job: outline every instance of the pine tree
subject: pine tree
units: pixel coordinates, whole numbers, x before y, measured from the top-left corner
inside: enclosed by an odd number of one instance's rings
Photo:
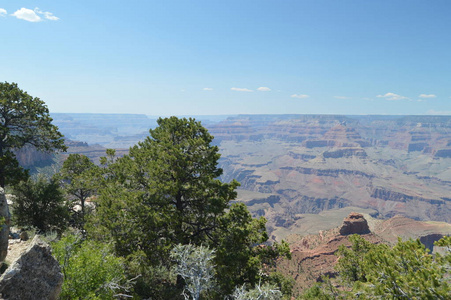
[[[56,126],[52,124],[52,118],[50,117],[48,109],[44,102],[38,98],[34,98],[20,89],[16,83],[9,83],[5,82],[0,84],[0,186],[4,187],[7,181],[11,183],[16,183],[28,176],[19,165],[15,157],[13,150],[29,145],[39,150],[48,152],[60,150],[65,151],[66,148],[63,137]]]
[[[240,184],[234,180],[230,183],[223,183],[218,178],[223,172],[217,165],[220,155],[217,146],[212,145],[213,138],[201,124],[193,119],[180,119],[173,117],[158,120],[158,127],[150,131],[150,136],[130,149],[129,154],[115,159],[113,150],[107,150],[108,157],[102,158],[103,174],[96,180],[101,183],[97,200],[96,215],[91,221],[88,234],[101,239],[112,238],[118,255],[138,258],[141,262],[144,254],[146,263],[155,268],[159,266],[171,267],[170,251],[178,244],[184,245],[207,246],[215,250],[216,255],[214,261],[218,270],[216,278],[219,288],[218,293],[224,295],[230,294],[236,285],[247,282],[254,286],[261,277],[259,271],[267,266],[280,255],[290,255],[286,244],[260,246],[268,240],[265,228],[265,218],[253,219],[243,203],[229,205],[237,195],[235,190]],[[179,276],[177,282],[177,288],[183,289],[183,279]],[[149,287],[153,283],[149,283],[143,284]]]

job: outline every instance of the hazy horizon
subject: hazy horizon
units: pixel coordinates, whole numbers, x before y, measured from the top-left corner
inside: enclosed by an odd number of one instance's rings
[[[0,25],[4,33],[0,55],[4,58],[0,70],[0,81],[17,82],[20,88],[45,101],[52,113],[138,113],[161,116],[180,115],[295,114],[371,115],[451,115],[451,38],[449,34],[451,2],[445,0],[431,1],[404,0],[396,1],[321,0],[253,1],[140,1],[126,2],[114,0],[108,2],[90,1],[25,1],[19,0],[0,4]]]
[[[50,114],[61,114],[94,115],[140,115],[152,118],[167,117],[173,116],[180,117],[194,117],[198,116],[207,117],[219,117],[240,116],[253,115],[257,116],[261,115],[262,116],[266,115],[271,116],[280,116],[315,115],[345,116],[351,117],[354,116],[372,116],[376,117],[378,116],[385,117],[383,116],[392,117],[417,116],[427,117],[428,116],[451,117],[451,115],[446,114],[346,114],[324,113],[247,113],[225,114],[179,114],[151,115],[143,113],[119,113],[87,112],[50,112]]]

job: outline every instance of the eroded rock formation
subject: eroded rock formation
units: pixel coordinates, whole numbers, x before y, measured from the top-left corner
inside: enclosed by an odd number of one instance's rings
[[[344,219],[343,224],[340,229],[339,231],[340,235],[361,234],[365,234],[370,233],[369,227],[367,221],[362,214],[353,212],[348,217]]]

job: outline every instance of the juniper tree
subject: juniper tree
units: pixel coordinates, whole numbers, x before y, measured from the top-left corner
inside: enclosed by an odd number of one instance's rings
[[[63,135],[59,132],[57,127],[51,123],[52,119],[49,114],[48,108],[43,101],[36,97],[34,98],[27,93],[20,89],[16,83],[10,83],[4,82],[0,84],[0,186],[4,187],[7,179],[13,183],[25,178],[26,174],[19,165],[15,157],[14,150],[19,149],[28,144],[38,150],[48,152],[59,150],[65,151],[66,147],[64,143]]]
[[[35,227],[41,232],[57,231],[61,232],[68,226],[68,208],[65,201],[63,193],[56,181],[52,179],[50,180],[42,176],[38,176],[36,180],[31,178],[16,185],[14,189],[15,198],[12,206],[13,210],[13,220],[15,224],[24,227]]]
[[[218,271],[216,277],[219,288],[217,296],[230,294],[236,285],[247,282],[253,285],[260,280],[259,271],[280,255],[289,255],[287,244],[259,246],[267,241],[264,218],[253,219],[244,204],[230,204],[237,194],[235,189],[239,186],[238,182],[223,183],[218,178],[222,173],[222,169],[217,166],[220,156],[218,147],[212,144],[213,138],[201,124],[193,119],[171,117],[158,120],[158,127],[150,131],[150,136],[130,149],[129,154],[115,159],[112,150],[107,151],[108,158],[102,158],[103,174],[97,180],[101,183],[98,193],[96,216],[91,220],[88,235],[102,239],[109,238],[114,242],[117,255],[139,258],[139,265],[147,264],[153,267],[163,266],[170,268],[173,263],[170,257],[170,252],[177,244],[205,245],[216,251],[215,261]],[[179,276],[177,282],[178,288],[183,289],[183,282]],[[140,296],[149,297],[150,288]],[[145,284],[149,287],[153,284],[149,282]]]
[[[96,187],[93,177],[93,172],[97,172],[98,168],[87,156],[79,154],[70,154],[64,162],[60,172],[56,174],[55,179],[59,180],[63,188],[72,199],[73,204],[80,204],[80,217],[75,216],[76,222],[76,227],[82,228],[84,224],[86,211],[85,205],[88,198],[93,195]]]
[[[218,217],[224,214],[230,200],[236,197],[235,189],[239,184],[235,181],[228,183],[223,183],[217,178],[222,174],[222,170],[216,166],[219,158],[218,147],[211,144],[213,138],[201,124],[193,119],[180,119],[172,117],[158,120],[158,127],[150,131],[150,136],[130,149],[130,153],[114,162],[110,157],[108,166],[104,169],[103,184],[99,191],[98,221],[111,233],[116,243],[118,254],[127,255],[137,249],[144,250],[150,258],[155,256],[155,261],[168,260],[170,251],[174,245],[191,243],[199,245],[209,238],[218,226]]]

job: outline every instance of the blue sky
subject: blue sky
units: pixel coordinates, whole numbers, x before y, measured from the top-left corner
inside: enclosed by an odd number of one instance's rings
[[[0,81],[17,82],[21,88],[45,101],[51,112],[140,113],[151,115],[252,114],[314,113],[339,114],[451,114],[451,1],[380,0],[376,1],[320,0],[198,1],[194,0],[136,1],[85,1],[17,1],[0,1],[0,25],[2,36],[0,43]]]

